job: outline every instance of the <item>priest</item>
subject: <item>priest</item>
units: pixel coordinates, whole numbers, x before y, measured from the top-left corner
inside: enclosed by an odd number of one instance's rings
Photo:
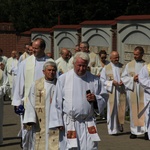
[[[54,91],[55,90],[56,78],[55,79],[57,69],[56,64],[53,62],[48,61],[44,64],[43,69],[44,77],[41,78],[35,81],[31,87],[29,94],[29,98],[26,104],[26,108],[24,116],[24,127],[27,131],[26,136],[25,134],[24,140],[26,140],[25,144],[23,148],[25,150],[32,150],[32,149],[36,150],[40,149],[47,150],[57,150],[58,148],[58,130],[49,130],[49,119],[51,115],[55,115],[50,113],[50,108]]]
[[[98,141],[100,141],[97,131],[94,115],[93,106],[93,102],[97,100],[100,112],[104,108],[106,101],[107,97],[107,93],[104,89],[99,81],[98,77],[95,76],[88,72],[87,69],[89,61],[89,57],[87,53],[83,52],[79,52],[75,54],[73,64],[74,64],[74,68],[66,73],[60,76],[58,79],[52,102],[50,114],[54,114],[56,115],[51,115],[50,120],[50,128],[54,128],[57,127],[60,131],[60,150],[66,150],[74,148],[78,150],[80,149],[93,150],[98,150]]]

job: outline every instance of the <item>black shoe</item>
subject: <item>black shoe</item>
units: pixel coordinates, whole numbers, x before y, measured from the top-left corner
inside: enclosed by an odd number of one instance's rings
[[[118,136],[120,134],[115,133],[117,134],[110,134],[113,136]]]
[[[130,139],[136,139],[137,137],[137,135],[133,134],[131,134],[130,137]]]
[[[119,131],[122,132],[124,131],[123,125],[122,123],[119,127]]]
[[[144,138],[145,140],[149,140],[148,133],[149,132],[146,132]]]

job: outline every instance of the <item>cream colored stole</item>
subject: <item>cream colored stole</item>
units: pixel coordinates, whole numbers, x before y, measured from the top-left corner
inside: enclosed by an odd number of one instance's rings
[[[46,128],[45,130],[46,124],[46,119],[45,121],[46,113],[45,108],[46,102],[45,104],[46,91],[44,87],[44,77],[36,81],[35,86],[36,88],[35,107],[37,117],[36,130],[36,135],[35,150],[45,150],[46,142],[47,140],[49,145],[48,149],[51,150],[57,150],[59,146],[59,142],[58,141],[59,137],[59,133],[58,130],[51,130],[50,133],[49,139],[45,139],[47,133],[46,132]]]
[[[22,60],[25,60],[29,55],[29,53],[28,55],[25,51],[22,55]]]
[[[125,91],[124,86],[122,86],[119,92],[120,92],[119,102],[118,109],[118,120],[120,124],[124,124],[125,116],[126,99],[126,95]],[[115,88],[114,85],[111,93],[109,93],[109,99],[108,103],[109,101],[110,111],[110,115],[111,117],[114,108],[115,98]],[[107,80],[112,81],[114,80],[114,77],[112,68],[111,64],[107,64],[105,68],[106,68],[106,74]],[[119,64],[120,71],[120,75],[122,73],[123,65],[121,64]]]
[[[25,88],[24,101],[24,105],[26,108],[26,104],[29,92],[31,85],[32,84],[34,80],[34,76],[35,64],[35,56],[33,55],[31,55],[28,59],[27,63],[26,61],[25,75]]]
[[[143,115],[139,118],[138,119],[138,114],[143,110],[144,106],[144,90],[140,85],[139,96],[139,102],[137,99],[137,92],[138,92],[136,87],[134,82],[134,91],[130,92],[131,93],[130,95],[131,107],[132,111],[132,115],[133,121],[135,126],[144,126],[144,119],[145,121],[144,112]],[[130,76],[134,77],[136,75],[135,72],[135,60],[134,60],[130,62],[129,61],[128,68],[128,72],[130,75]],[[145,64],[144,62],[143,65]]]
[[[0,80],[2,80],[3,74],[3,72],[0,68]]]

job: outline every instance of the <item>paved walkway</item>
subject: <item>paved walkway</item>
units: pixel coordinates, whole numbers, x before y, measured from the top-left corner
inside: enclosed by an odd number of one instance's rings
[[[101,142],[99,142],[99,150],[149,150],[150,148],[150,141],[145,141],[143,136],[140,136],[136,139],[129,139],[130,133],[129,127],[129,123],[127,122],[125,123],[124,128],[124,132],[121,134],[117,136],[110,136],[107,134],[107,130],[106,121],[104,120],[105,121],[98,120],[98,125],[97,123],[98,129],[98,131],[101,138]],[[17,135],[20,127],[20,121],[19,116],[18,116],[14,113],[13,108],[10,104],[10,101],[5,101],[4,110],[4,123],[3,128],[4,138],[3,145],[0,145],[0,150],[21,150],[20,145],[20,139],[18,139],[16,135]]]

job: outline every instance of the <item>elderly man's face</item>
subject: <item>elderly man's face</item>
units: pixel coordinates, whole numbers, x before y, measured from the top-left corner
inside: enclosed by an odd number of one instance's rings
[[[114,64],[118,64],[119,62],[119,54],[116,52],[112,53],[112,54],[110,58],[111,62]]]
[[[84,46],[86,45],[82,43],[80,45],[80,51],[88,53],[89,51],[87,47],[88,46]]]
[[[88,61],[84,60],[81,58],[77,58],[75,63],[74,64],[74,69],[75,73],[79,76],[82,76],[86,73],[88,65]]]
[[[43,69],[44,76],[45,74],[45,79],[50,81],[54,80],[54,79],[56,75],[56,71],[55,67],[54,67],[50,65],[49,66],[48,65],[44,71]]]

